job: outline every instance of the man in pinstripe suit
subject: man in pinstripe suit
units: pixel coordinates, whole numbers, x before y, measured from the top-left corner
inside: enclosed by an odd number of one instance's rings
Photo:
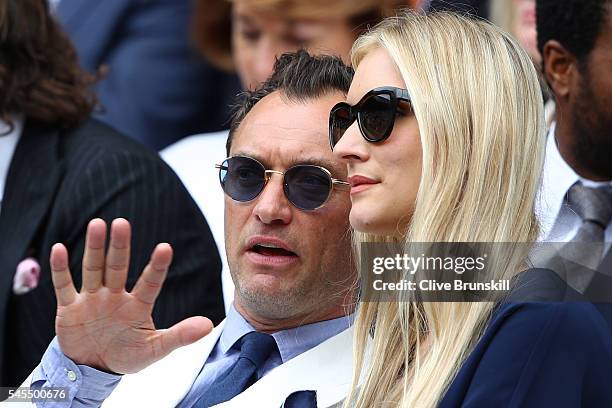
[[[220,259],[210,231],[201,213],[177,177],[159,158],[157,154],[128,139],[106,126],[89,118],[95,103],[88,91],[93,79],[80,71],[73,48],[49,15],[45,0],[2,0],[0,6],[0,216],[0,386],[18,385],[37,364],[54,335],[55,301],[48,262],[51,245],[58,241],[64,243],[73,255],[70,265],[80,286],[80,268],[88,220],[98,217],[108,221],[120,217],[129,219],[135,231],[127,286],[133,285],[156,243],[169,242],[174,249],[176,258],[153,315],[157,327],[167,327],[189,316],[203,314],[218,322],[224,318],[220,276]]]

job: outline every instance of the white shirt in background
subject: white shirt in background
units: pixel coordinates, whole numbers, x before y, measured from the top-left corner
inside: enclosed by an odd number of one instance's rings
[[[222,283],[225,306],[227,312],[233,300],[234,292],[234,285],[230,275],[225,251],[224,228],[224,194],[219,182],[218,169],[215,168],[215,164],[220,164],[226,157],[226,142],[229,131],[218,132],[195,135],[180,140],[164,149],[160,153],[161,157],[177,174],[203,213],[215,239],[222,261]]]
[[[540,240],[550,242],[568,242],[573,238],[582,222],[581,218],[567,206],[565,196],[572,185],[579,181],[586,187],[601,188],[612,187],[612,182],[596,182],[582,178],[565,162],[558,149],[555,138],[555,122],[550,128],[547,140],[542,189],[537,208],[542,230]],[[605,231],[605,242],[612,242],[612,223],[609,223]]]
[[[7,134],[6,133],[10,128],[8,124],[0,120],[0,210],[1,212],[2,201],[8,172],[14,153],[16,147],[22,132],[23,126],[23,117],[20,115],[11,115],[10,119],[12,120],[13,128],[11,132]]]
[[[48,3],[51,11],[54,12],[57,8],[61,0],[48,0]]]

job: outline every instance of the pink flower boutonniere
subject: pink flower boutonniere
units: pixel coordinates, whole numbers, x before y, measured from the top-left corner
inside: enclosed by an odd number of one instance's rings
[[[36,259],[30,257],[23,260],[18,264],[13,282],[13,293],[17,295],[21,295],[26,293],[37,287],[40,279],[41,269],[39,264]]]

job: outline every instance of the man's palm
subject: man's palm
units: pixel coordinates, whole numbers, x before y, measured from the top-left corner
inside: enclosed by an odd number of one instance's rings
[[[56,322],[56,332],[62,352],[76,363],[116,373],[132,373],[142,369],[165,356],[178,347],[192,343],[210,332],[213,323],[203,317],[194,317],[184,320],[167,330],[156,330],[151,315],[155,300],[159,293],[172,257],[172,250],[168,244],[159,244],[154,250],[150,261],[130,293],[125,291],[130,252],[130,226],[126,220],[118,219],[112,223],[109,250],[105,253],[106,226],[103,220],[92,220],[88,226],[85,252],[83,258],[83,285],[79,294],[74,287],[68,266],[68,253],[63,245],[57,244],[52,248],[51,257],[52,276],[58,303]]]

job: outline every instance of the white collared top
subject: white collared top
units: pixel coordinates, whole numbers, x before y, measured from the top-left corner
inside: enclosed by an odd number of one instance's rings
[[[10,118],[13,124],[13,128],[10,133],[6,133],[9,129],[9,125],[0,119],[0,212],[1,210],[2,200],[8,172],[12,158],[23,128],[23,117],[20,115],[11,115]]]
[[[542,229],[539,240],[551,242],[567,242],[575,235],[581,224],[581,218],[566,205],[566,194],[571,186],[580,181],[585,186],[597,188],[612,187],[612,182],[596,182],[582,178],[565,162],[558,149],[555,138],[555,122],[550,128],[547,138],[546,153],[542,188],[537,206],[537,211]],[[605,233],[605,242],[612,242],[612,222],[607,227]]]

